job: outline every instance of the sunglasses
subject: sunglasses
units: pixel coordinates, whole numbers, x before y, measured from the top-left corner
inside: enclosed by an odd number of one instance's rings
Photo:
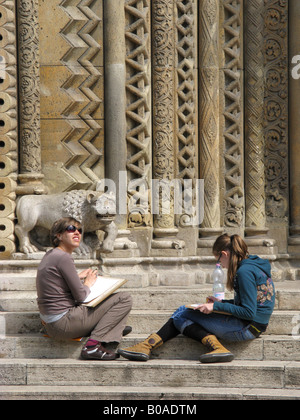
[[[73,225],[70,225],[66,227],[65,231],[67,231],[69,233],[75,233],[77,229],[77,231],[81,234],[82,234],[82,228],[79,228]]]

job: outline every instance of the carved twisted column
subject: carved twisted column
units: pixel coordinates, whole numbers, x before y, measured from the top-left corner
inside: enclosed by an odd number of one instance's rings
[[[300,240],[300,158],[300,144],[299,140],[300,126],[300,79],[294,78],[292,72],[290,72],[289,89],[290,112],[289,116],[290,142],[290,203],[291,209],[290,213],[291,217],[290,225],[289,252],[299,252]],[[290,0],[289,5],[289,26],[290,64],[292,59],[292,58],[300,54],[300,28],[299,24],[300,16],[300,2],[297,0]]]
[[[17,190],[17,194],[41,194],[47,192],[41,182],[44,177],[42,173],[41,162],[40,116],[40,94],[39,61],[38,16],[39,0],[17,0],[18,20],[18,45],[19,67],[19,87],[20,119],[20,170],[19,179],[20,185]]]
[[[17,122],[18,117],[17,108],[17,85],[16,62],[16,22],[15,15],[16,11],[14,1],[8,0],[0,1],[0,259],[5,259],[11,256],[15,249],[14,225],[15,211],[16,186],[18,165],[17,160]]]
[[[200,239],[198,242],[198,247],[203,248],[210,248],[216,236],[222,232],[220,225],[220,184],[219,149],[219,37],[219,0],[202,0],[199,5],[199,67],[200,78],[199,93],[199,124],[200,132],[199,137],[200,149],[199,153],[200,169],[200,178],[204,180],[204,219],[199,231]]]

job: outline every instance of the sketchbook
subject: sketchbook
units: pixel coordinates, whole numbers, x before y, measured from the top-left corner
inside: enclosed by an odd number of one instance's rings
[[[105,277],[99,275],[94,285],[90,289],[90,294],[86,298],[83,303],[84,306],[92,307],[96,306],[108,297],[128,281],[125,279]]]
[[[185,305],[186,308],[195,310],[195,308],[196,308],[201,304],[199,303],[197,304],[191,304]],[[219,311],[215,311],[214,309],[213,313],[221,314],[226,315],[231,315],[229,316],[233,315],[227,312]]]

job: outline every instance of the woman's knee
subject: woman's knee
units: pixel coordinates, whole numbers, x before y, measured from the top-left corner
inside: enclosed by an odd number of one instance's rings
[[[182,334],[185,328],[193,323],[193,321],[189,320],[185,315],[187,314],[187,310],[185,306],[183,305],[176,310],[172,316],[174,325],[178,331],[180,331]]]
[[[124,304],[129,308],[131,309],[133,304],[133,300],[131,295],[127,292],[119,292],[120,301]]]

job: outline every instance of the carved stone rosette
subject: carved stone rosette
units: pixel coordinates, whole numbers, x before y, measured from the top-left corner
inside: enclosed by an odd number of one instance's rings
[[[222,69],[220,76],[222,86],[220,91],[225,93],[220,98],[221,107],[223,115],[221,138],[223,138],[224,161],[222,163],[222,171],[225,175],[223,201],[224,205],[223,214],[223,222],[226,227],[237,233],[242,234],[244,226],[245,201],[244,192],[244,143],[243,110],[243,0],[223,0],[220,10],[221,14],[221,19],[224,23],[221,32],[222,45],[221,64]]]
[[[17,190],[18,194],[30,194],[35,193],[40,194],[46,192],[41,182],[44,177],[42,174],[41,161],[40,114],[40,87],[39,64],[39,38],[38,33],[39,27],[38,16],[39,0],[17,0],[18,22],[19,91],[20,129],[20,172],[19,179],[20,185]]]
[[[246,0],[244,4],[245,8],[245,106],[245,150],[246,210],[246,235],[252,236],[266,234],[268,230],[266,227],[265,196],[264,137],[263,122],[264,100],[264,80],[263,76],[264,62],[263,50],[264,46],[264,39],[263,35],[264,23],[264,0]]]
[[[7,259],[15,250],[14,223],[15,213],[16,185],[18,168],[17,157],[17,125],[18,121],[17,104],[17,85],[16,62],[16,36],[15,1],[3,0],[0,3],[0,259]]]
[[[126,165],[127,169],[129,182],[128,227],[132,228],[139,227],[151,226],[152,222],[150,203],[149,190],[151,178],[151,161],[152,153],[151,148],[151,62],[151,33],[150,28],[151,4],[150,0],[125,0],[125,16],[126,26],[125,30],[126,52],[126,115],[127,131],[126,135],[127,149],[127,161]]]
[[[288,170],[288,54],[288,2],[279,0],[270,0],[266,3],[265,18],[264,43],[265,87],[265,105],[264,109],[265,121],[265,137],[266,145],[265,156],[266,178],[266,213],[268,221],[273,222],[276,220],[282,224],[288,215],[289,190],[288,185],[289,181]]]

